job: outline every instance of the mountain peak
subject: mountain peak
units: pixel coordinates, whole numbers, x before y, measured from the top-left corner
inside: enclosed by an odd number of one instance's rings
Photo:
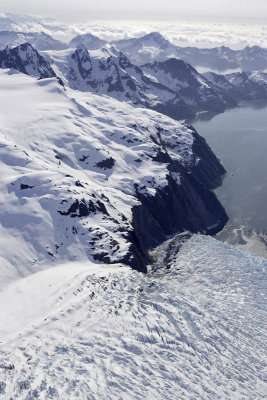
[[[30,51],[37,52],[36,48],[35,50],[31,43],[27,42],[26,42],[24,43],[23,43],[18,46],[17,45],[17,49],[21,50],[22,51]]]
[[[83,43],[79,43],[76,49],[79,53],[82,52],[88,52],[87,49]]]
[[[56,77],[56,75],[49,63],[44,57],[40,55],[36,49],[28,42],[26,42],[14,48],[6,47],[4,50],[0,51],[0,68],[10,68],[31,76],[39,78],[43,78]]]
[[[162,36],[159,32],[152,32],[148,34],[147,34],[142,37],[142,39],[152,39],[158,42],[164,42],[168,41],[164,38],[163,34]]]
[[[105,45],[106,42],[105,41],[90,33],[85,33],[87,34],[78,35],[73,38],[69,43],[69,47],[76,47],[81,44],[83,44],[86,48],[90,50],[94,50],[99,48],[104,45]]]

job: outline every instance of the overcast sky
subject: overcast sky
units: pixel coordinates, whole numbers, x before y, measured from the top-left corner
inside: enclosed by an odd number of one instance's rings
[[[267,21],[267,0],[40,0],[0,0],[0,12],[7,12],[31,14],[60,17],[64,19],[132,19],[141,19],[145,20],[152,19],[163,19],[198,18],[209,19],[213,18],[220,19],[226,19],[240,21],[244,20]]]

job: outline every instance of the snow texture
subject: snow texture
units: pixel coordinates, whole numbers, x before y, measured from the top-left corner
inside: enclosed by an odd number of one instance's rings
[[[234,399],[263,399],[266,392],[266,340],[265,333],[266,311],[265,302],[267,261],[211,238],[196,235],[183,244],[178,254],[172,254],[171,268],[166,271],[165,265],[146,276],[126,268],[117,266],[110,267],[83,263],[52,267],[11,284],[0,293],[0,318],[6,322],[0,329],[0,381],[1,399],[83,399],[170,399],[201,399],[205,400]],[[164,245],[158,251],[158,258],[164,258]]]
[[[140,108],[135,108],[108,97],[68,90],[67,93],[54,78],[37,81],[29,76],[3,69],[0,74],[1,131],[0,142],[0,166],[2,173],[0,177],[0,230],[0,241],[1,277],[7,277],[11,280],[18,276],[24,276],[41,268],[42,263],[82,260],[106,257],[106,261],[113,262],[122,260],[129,252],[128,234],[132,229],[132,207],[140,204],[136,196],[136,191],[154,197],[157,190],[167,185],[167,175],[171,175],[179,185],[179,174],[168,171],[168,163],[153,161],[159,151],[168,151],[171,158],[185,165],[197,164],[192,148],[195,139],[191,128],[155,112]]]

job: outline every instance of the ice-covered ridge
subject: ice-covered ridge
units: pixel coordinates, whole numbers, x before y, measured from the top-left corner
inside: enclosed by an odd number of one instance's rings
[[[54,268],[15,283],[0,293],[0,315],[8,322],[0,328],[1,345],[0,386],[3,400],[14,398],[76,398],[113,399],[137,400],[147,398],[173,400],[195,398],[205,400],[262,399],[266,393],[265,346],[265,331],[266,311],[265,306],[267,261],[208,237],[194,236],[183,245],[167,273],[164,267],[160,277],[147,276],[118,266],[110,268],[84,264]],[[32,286],[46,289],[49,296],[44,305],[41,300],[43,292],[31,291]],[[31,304],[31,314],[27,308],[35,292],[36,299]],[[10,303],[13,315],[7,311]],[[18,302],[19,308],[13,307]]]

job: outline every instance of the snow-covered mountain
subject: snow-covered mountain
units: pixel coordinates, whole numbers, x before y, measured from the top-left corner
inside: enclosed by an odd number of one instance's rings
[[[228,106],[235,106],[242,100],[267,99],[266,74],[258,72],[252,73],[238,73],[222,76],[210,73],[200,75],[191,65],[180,60],[173,58],[163,62],[157,62],[146,64],[141,68],[131,63],[127,57],[113,46],[109,46],[95,50],[88,51],[84,45],[80,45],[77,49],[55,50],[39,52],[33,48],[31,44],[26,43],[14,48],[6,48],[0,52],[0,67],[5,68],[12,68],[29,75],[43,79],[48,77],[57,76],[60,82],[73,89],[85,92],[93,92],[110,96],[122,101],[130,102],[134,105],[141,106],[160,112],[177,120],[192,118],[197,112],[202,111],[222,112]]]
[[[224,111],[225,107],[225,102],[220,95],[219,90],[214,90],[213,86],[204,76],[200,74],[189,64],[181,60],[175,58],[171,58],[166,61],[149,63],[142,66],[143,71],[148,74],[153,76],[160,82],[172,90],[180,96],[187,105],[191,107],[195,112],[205,110],[220,112]]]
[[[124,39],[111,42],[129,57],[131,61],[138,65],[141,65],[149,62],[156,61],[164,61],[169,58],[177,57],[177,47],[171,43],[166,39],[158,32],[153,32],[151,33],[139,38],[134,38]]]
[[[170,58],[176,58],[184,60],[194,66],[201,66],[222,71],[231,68],[241,68],[246,71],[263,70],[267,68],[267,49],[256,46],[247,46],[241,50],[233,50],[228,47],[224,46],[209,49],[205,49],[193,47],[182,47],[174,45],[157,32],[154,32],[139,38],[135,38],[125,39],[113,42],[116,46],[128,56],[133,63],[140,65],[156,61],[164,61]]]
[[[107,97],[70,90],[65,91],[54,78],[38,81],[25,75],[7,71],[1,71],[1,141],[0,154],[2,175],[0,184],[1,198],[0,214],[2,274],[24,274],[48,263],[89,259],[104,262],[124,262],[137,269],[144,270],[148,258],[147,249],[161,242],[169,235],[180,230],[216,232],[225,224],[227,217],[222,207],[210,189],[220,184],[224,170],[204,140],[191,128],[153,111],[134,107]]]
[[[31,44],[35,49],[39,51],[46,50],[62,50],[67,49],[68,45],[60,41],[53,38],[49,35],[43,32],[40,33],[36,32],[30,32],[24,33],[26,32],[8,31],[0,31],[0,49],[4,49],[6,47],[16,47],[27,42]]]
[[[70,56],[68,60],[68,69],[67,78],[69,86],[75,89],[86,91],[93,91],[97,93],[106,94],[123,101],[130,101],[134,104],[139,105],[143,105],[148,108],[156,110],[161,112],[176,119],[190,117],[193,113],[185,104],[182,98],[177,95],[176,93],[160,83],[150,78],[143,73],[142,69],[132,64],[124,54],[113,47],[103,48],[93,51],[88,52],[84,45],[80,45]]]
[[[258,71],[253,71],[255,72],[247,73],[244,72],[240,73],[239,72],[230,74],[223,75],[219,75],[211,72],[204,73],[203,75],[213,87],[217,91],[225,101],[226,103],[234,105],[243,100],[248,100],[267,99],[267,73],[262,72]]]
[[[108,46],[89,52],[84,45],[80,45],[75,51],[69,50],[62,52],[50,52],[46,53],[53,67],[64,83],[74,89],[82,91],[89,91],[114,97],[121,101],[129,101],[133,104],[143,106],[157,111],[176,119],[192,118],[195,113],[202,111],[223,112],[227,106],[235,106],[242,100],[267,99],[266,85],[267,81],[266,74],[259,72],[227,75],[220,78],[227,83],[220,88],[214,81],[211,74],[199,74],[189,63],[173,58],[163,62],[148,63],[140,67],[135,65],[120,51],[113,46]],[[242,87],[238,87],[241,75],[243,80]]]
[[[79,35],[75,36],[69,43],[69,47],[76,48],[82,45],[86,47],[86,49],[91,50],[95,50],[105,46],[106,42],[104,40],[100,39],[96,36],[90,33],[86,33],[88,34]]]
[[[234,58],[236,62],[243,70],[247,71],[262,70],[266,70],[267,68],[267,50],[266,48],[262,48],[258,46],[247,46],[243,49],[238,51],[237,50]]]
[[[84,45],[80,45],[76,50],[71,49],[63,52],[53,51],[42,53],[49,61],[58,75],[66,85],[74,89],[85,92],[93,92],[110,96],[122,101],[130,102],[135,105],[144,107],[158,111],[173,118],[178,119],[188,118],[192,116],[193,112],[175,92],[158,82],[152,76],[152,79],[144,74],[141,68],[134,65],[122,53],[112,46],[107,47],[92,51],[88,51]]]
[[[189,64],[181,60],[173,58],[166,61],[149,63],[142,66],[143,71],[156,78],[158,82],[162,83],[167,87],[176,92],[190,108],[196,112],[203,110],[218,112],[224,111],[225,107],[230,106],[236,106],[240,101],[251,100],[267,99],[267,74],[259,71],[255,71],[251,73],[239,72],[223,75],[216,74],[211,72],[200,74]]]
[[[264,70],[267,68],[267,49],[256,46],[247,46],[243,49],[239,50],[233,50],[225,46],[209,49],[200,49],[192,47],[185,48],[179,47],[177,49],[177,56],[181,58],[195,66],[201,66],[222,71],[227,69],[240,68],[245,71]]]
[[[39,54],[37,50],[34,49],[30,43],[25,43],[13,48],[8,47],[1,51],[0,52],[0,68],[7,68],[14,69],[30,76],[40,78],[44,78],[55,77],[56,75],[49,63],[46,59]]]

